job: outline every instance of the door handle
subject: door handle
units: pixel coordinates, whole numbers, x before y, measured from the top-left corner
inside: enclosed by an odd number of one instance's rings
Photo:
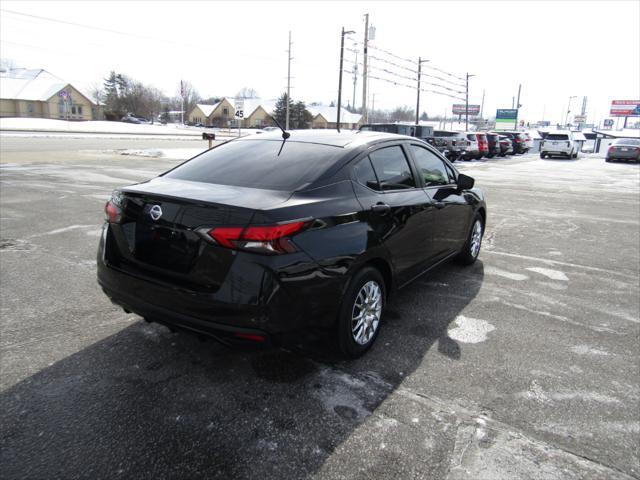
[[[383,216],[387,214],[391,211],[391,207],[387,204],[380,202],[376,204],[371,206],[371,211],[378,214]]]
[[[445,203],[441,202],[435,202],[434,205],[437,209],[441,209],[445,207]]]

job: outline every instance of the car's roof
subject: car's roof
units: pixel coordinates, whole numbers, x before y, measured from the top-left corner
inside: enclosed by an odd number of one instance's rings
[[[339,132],[336,130],[323,129],[321,130],[289,130],[290,136],[287,142],[315,143],[345,148],[350,148],[369,143],[387,140],[420,140],[416,138],[392,133],[369,131],[343,131]],[[266,133],[244,137],[237,140],[244,141],[269,140],[282,141],[282,133],[279,131],[271,131]]]

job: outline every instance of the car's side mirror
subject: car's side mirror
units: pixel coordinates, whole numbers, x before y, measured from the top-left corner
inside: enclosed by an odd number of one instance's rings
[[[468,190],[473,188],[475,183],[475,182],[474,178],[461,173],[460,173],[457,178],[457,184],[459,189],[462,190]]]

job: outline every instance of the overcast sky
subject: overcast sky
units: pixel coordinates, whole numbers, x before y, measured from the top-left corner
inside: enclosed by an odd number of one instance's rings
[[[580,109],[583,95],[588,97],[587,118],[605,118],[611,99],[640,99],[640,1],[554,1],[344,2],[188,2],[184,1],[40,2],[2,0],[0,18],[1,56],[24,68],[42,68],[83,88],[99,82],[113,69],[175,95],[181,78],[191,81],[202,96],[232,96],[243,86],[252,87],[264,98],[276,98],[286,87],[288,30],[292,31],[292,98],[327,103],[337,97],[340,27],[355,31],[355,40],[363,42],[365,12],[377,32],[370,53],[392,60],[378,49],[383,49],[403,58],[427,58],[434,67],[463,78],[466,71],[476,75],[470,81],[470,103],[480,103],[485,89],[484,115],[495,115],[496,108],[510,108],[520,82],[522,89],[520,118],[530,121],[545,119],[555,123],[564,120],[570,95],[579,97],[572,101],[572,115]],[[369,84],[377,109],[405,105],[415,108],[415,90],[371,79]],[[414,85],[400,76],[412,77],[412,66],[395,59],[396,66],[372,59],[372,69],[378,68],[378,75]],[[421,94],[421,109],[433,115],[451,111],[451,104],[460,101],[431,93]],[[345,105],[353,96],[352,76],[345,73],[343,95]],[[84,27],[9,13],[13,11],[88,26]],[[345,70],[353,67],[354,52],[346,51]],[[458,88],[430,76],[422,79],[453,88]],[[424,66],[424,72],[448,79],[454,79]],[[361,105],[361,82],[358,78],[356,105]],[[379,71],[384,67],[395,76]]]

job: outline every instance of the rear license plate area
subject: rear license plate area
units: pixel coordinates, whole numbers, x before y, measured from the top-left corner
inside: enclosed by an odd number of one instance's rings
[[[189,238],[186,232],[163,226],[137,223],[135,229],[135,246],[133,255],[136,260],[158,267],[182,273],[188,272],[197,253],[197,242]]]

